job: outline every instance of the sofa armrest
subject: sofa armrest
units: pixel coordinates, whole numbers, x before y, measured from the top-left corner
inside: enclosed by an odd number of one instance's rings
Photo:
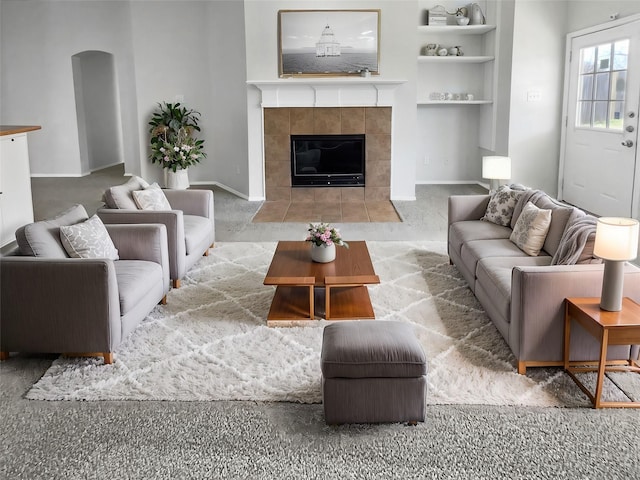
[[[448,201],[448,226],[458,221],[479,220],[484,216],[490,199],[490,195],[487,194],[483,195],[457,195],[449,196]]]
[[[157,263],[162,267],[165,279],[164,283],[168,286],[170,273],[169,266],[167,231],[164,224],[139,224],[133,225],[109,224],[105,226],[118,251],[120,260],[143,260]]]
[[[0,258],[0,277],[2,281],[0,291],[0,351],[70,352],[79,351],[111,352],[121,341],[120,307],[117,280],[113,261],[105,259],[54,259],[20,256]]]
[[[509,331],[509,344],[519,361],[562,361],[564,330],[564,299],[570,297],[600,297],[601,291],[604,265],[586,264],[584,265],[529,267],[517,266],[512,271],[511,312],[511,323]],[[640,302],[640,269],[632,264],[625,264],[624,295]],[[574,350],[572,334],[572,356],[591,352],[593,341],[583,334],[583,341]]]
[[[105,224],[163,224],[166,228],[168,244],[168,250],[170,270],[170,278],[175,279],[181,278],[184,272],[185,266],[186,247],[185,238],[183,212],[180,210],[160,211],[119,209],[100,208],[97,212],[98,215]]]
[[[214,198],[213,191],[209,190],[163,190],[167,199],[173,209],[182,211],[187,215],[194,215],[214,219]]]

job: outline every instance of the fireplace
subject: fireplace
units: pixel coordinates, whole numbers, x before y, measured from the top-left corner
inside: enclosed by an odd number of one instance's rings
[[[390,201],[391,168],[391,129],[392,109],[387,107],[284,107],[282,108],[264,108],[264,164],[266,201],[271,202],[321,202],[328,201],[375,202]],[[365,137],[363,148],[365,159],[366,186],[334,185],[329,188],[292,186],[291,139],[294,135],[305,136],[360,135]]]
[[[321,187],[344,186],[365,186],[365,134],[342,135],[291,135],[290,139],[291,163],[291,187]]]

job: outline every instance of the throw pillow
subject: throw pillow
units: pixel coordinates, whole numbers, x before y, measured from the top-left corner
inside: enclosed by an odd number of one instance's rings
[[[72,225],[87,220],[89,217],[84,207],[80,204],[76,204],[53,218],[39,221],[23,226],[16,231],[16,239],[21,255],[51,258],[69,258],[61,242],[59,231],[60,226],[67,225]]]
[[[492,196],[487,207],[485,214],[482,218],[482,220],[504,226],[510,226],[511,219],[518,199],[523,192],[523,190],[516,190],[507,185],[501,185]]]
[[[552,210],[540,209],[532,203],[528,202],[523,209],[516,223],[513,231],[509,239],[526,253],[531,256],[537,256],[542,248],[544,244],[551,222]]]
[[[143,190],[134,191],[132,192],[134,200],[138,208],[142,210],[171,210],[171,206],[168,201],[164,193],[157,183],[154,183]]]
[[[148,182],[141,178],[134,175],[126,183],[117,186],[111,187],[105,191],[103,198],[107,206],[114,209],[138,209],[131,192],[143,189],[149,186]]]
[[[60,237],[63,245],[68,254],[73,258],[105,258],[113,260],[119,260],[118,251],[112,241],[103,223],[96,214],[84,222],[69,226],[60,226]]]

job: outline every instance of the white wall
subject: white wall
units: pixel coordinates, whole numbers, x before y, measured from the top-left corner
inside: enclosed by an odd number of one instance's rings
[[[0,121],[4,124],[40,124],[43,129],[30,140],[31,171],[35,175],[75,176],[87,173],[81,164],[71,56],[80,52],[92,50],[107,52],[114,56],[126,173],[142,175],[150,180],[162,181],[162,170],[148,161],[148,122],[152,111],[158,102],[175,100],[177,95],[182,95],[186,106],[202,113],[201,127],[208,158],[189,171],[192,183],[212,183],[219,180],[240,192],[248,193],[245,71],[243,2],[235,0],[110,1],[106,0],[88,1],[2,0],[0,34],[1,104]]]
[[[214,179],[235,192],[247,197],[249,190],[249,179],[247,114],[246,75],[246,56],[244,22],[244,1],[209,1],[207,16],[209,21],[207,42],[210,46],[209,61],[210,88],[212,92],[212,100],[215,110],[211,118],[211,126],[215,134],[213,141],[206,147],[213,158],[206,159],[208,164],[213,159],[207,178]]]
[[[153,1],[131,2],[132,40],[136,73],[138,122],[140,174],[149,181],[163,182],[163,170],[157,165],[152,165],[148,159],[149,151],[148,123],[157,104],[163,102],[174,103],[182,97],[182,106],[201,112],[200,126],[202,130],[197,137],[205,140],[205,150],[212,159],[206,159],[200,164],[189,169],[190,180],[195,181],[205,178],[214,160],[209,145],[213,144],[212,117],[216,113],[212,104],[211,85],[209,79],[209,44],[205,41],[208,24],[206,3],[194,1]]]
[[[640,13],[640,0],[585,0],[581,1],[575,0],[566,0],[568,12],[566,33],[570,33],[585,28],[606,23],[610,21],[609,14],[618,14],[620,18]]]
[[[413,0],[363,1],[359,0],[339,1],[323,1],[301,0],[295,1],[245,0],[245,27],[247,58],[247,79],[251,81],[278,79],[277,22],[277,11],[283,9],[381,9],[380,58],[380,79],[408,80],[396,89],[393,113],[391,197],[395,199],[415,199],[416,127],[415,78],[416,66],[416,26],[418,22],[417,2]],[[259,93],[255,87],[248,86],[247,93],[249,167],[249,183],[250,199],[264,198],[263,176],[262,129],[262,112],[259,102]]]
[[[136,158],[131,146],[137,144],[137,136],[128,134],[132,129],[130,109],[135,103],[131,96],[133,67],[130,54],[129,6],[127,2],[94,1],[90,2],[64,1],[37,1],[3,0],[0,7],[0,68],[2,72],[0,121],[4,124],[39,124],[43,129],[29,141],[31,170],[34,175],[71,176],[84,174],[81,165],[71,56],[83,51],[98,50],[114,54],[119,80],[120,97],[125,114],[122,121],[125,140],[125,158]]]
[[[556,196],[561,125],[563,72],[565,45],[566,11],[559,5],[549,16],[549,2],[545,0],[517,0],[515,4],[513,35],[513,52],[511,62],[510,108],[508,140],[508,154],[512,159],[512,181],[544,190],[552,195]],[[540,92],[540,101],[528,101],[528,93]]]

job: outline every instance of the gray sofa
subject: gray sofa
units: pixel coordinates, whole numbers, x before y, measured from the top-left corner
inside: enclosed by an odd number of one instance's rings
[[[0,313],[0,359],[9,358],[9,352],[76,353],[99,355],[103,357],[106,364],[112,363],[114,351],[123,340],[148,314],[159,303],[166,303],[166,295],[170,286],[166,230],[164,225],[107,225],[106,230],[117,251],[119,259],[97,258],[70,258],[60,239],[60,225],[77,225],[87,220],[86,210],[80,205],[76,205],[57,217],[23,227],[16,232],[19,248],[0,259]]]
[[[569,226],[584,218],[585,214],[576,208],[556,201],[540,191],[524,190],[516,201],[510,222],[505,226],[481,219],[486,216],[491,197],[487,195],[450,196],[448,203],[448,237],[447,244],[450,260],[459,270],[492,321],[506,341],[516,358],[518,372],[525,375],[527,367],[563,365],[564,299],[568,297],[600,297],[604,265],[592,256],[595,231],[591,233],[580,251],[574,254],[580,263],[564,265],[555,263],[554,256],[559,249],[566,250],[564,243],[570,240],[564,235]],[[526,254],[509,239],[527,200],[542,209],[551,210],[551,223],[540,254],[533,256]],[[595,340],[577,325],[571,338],[571,360],[594,360],[599,358],[599,346]],[[628,263],[625,267],[624,295],[640,302],[640,269]],[[609,348],[609,358],[626,359],[638,355],[638,346],[617,346]]]
[[[139,210],[132,196],[132,192],[146,188],[150,185],[142,179],[134,176],[124,184],[107,189],[104,195],[105,207],[98,209],[97,214],[105,224],[133,224],[156,223],[164,224],[167,230],[169,255],[170,277],[175,288],[179,288],[181,280],[189,269],[204,255],[208,255],[208,249],[215,244],[214,197],[212,190],[162,190],[170,205],[171,210]]]

